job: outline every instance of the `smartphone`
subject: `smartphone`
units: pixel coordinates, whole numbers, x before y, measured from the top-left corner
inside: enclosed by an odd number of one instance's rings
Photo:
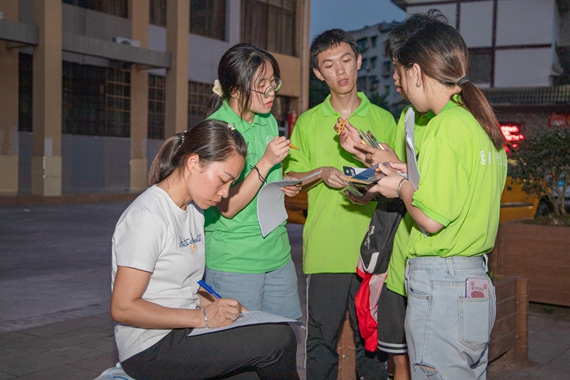
[[[488,279],[484,278],[466,278],[466,298],[489,298],[489,284]]]

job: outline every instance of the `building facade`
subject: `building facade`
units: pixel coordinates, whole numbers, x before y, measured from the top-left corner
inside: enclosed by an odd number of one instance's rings
[[[393,68],[391,60],[385,56],[384,49],[384,43],[390,31],[400,23],[394,21],[392,22],[382,22],[372,26],[367,26],[361,29],[348,32],[355,38],[362,57],[362,64],[358,74],[358,81],[357,85],[359,90],[365,92],[368,98],[376,104],[382,105],[395,115],[398,115],[406,103],[397,91],[392,78]]]
[[[57,196],[63,193],[140,191],[146,188],[146,175],[152,159],[165,138],[190,127],[204,118],[221,56],[229,48],[238,42],[250,42],[272,53],[279,62],[284,81],[272,111],[284,129],[289,111],[300,112],[308,107],[308,25],[310,0],[0,0],[0,193]]]
[[[391,0],[409,14],[424,12],[432,8],[440,9],[447,17],[450,23],[460,31],[469,48],[470,60],[469,79],[481,88],[494,108],[501,124],[514,132],[556,126],[570,126],[570,0],[442,0],[438,1],[414,0]]]

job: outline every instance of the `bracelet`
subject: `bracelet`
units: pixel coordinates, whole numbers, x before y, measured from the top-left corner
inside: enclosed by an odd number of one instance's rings
[[[201,307],[201,311],[202,309],[205,325],[206,328],[209,328],[208,322],[208,318],[204,307]]]
[[[255,165],[251,167],[252,171],[254,169],[256,170],[258,175],[258,179],[263,183],[266,183],[266,178],[263,177],[260,172],[257,166]]]
[[[398,197],[399,198],[401,199],[401,189],[403,181],[407,179],[406,178],[402,178],[399,183],[398,186],[398,191],[397,189]]]

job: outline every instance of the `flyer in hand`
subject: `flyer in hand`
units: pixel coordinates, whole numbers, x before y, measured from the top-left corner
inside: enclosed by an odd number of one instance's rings
[[[377,164],[367,169],[356,168],[345,166],[343,168],[343,173],[349,177],[349,185],[343,189],[358,197],[362,197],[367,191],[368,186],[375,183],[383,176],[382,172],[378,170],[378,164]]]
[[[371,131],[364,132],[361,130],[359,130],[360,138],[361,138],[361,142],[367,145],[376,149],[380,149],[384,150],[383,146],[381,145],[372,133]]]

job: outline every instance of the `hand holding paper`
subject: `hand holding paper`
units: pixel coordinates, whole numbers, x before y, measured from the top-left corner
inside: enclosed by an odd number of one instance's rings
[[[283,192],[286,196],[293,197],[297,195],[300,191],[302,187],[302,183],[298,182],[298,183],[291,185],[285,186],[281,188]],[[284,176],[283,179],[284,180],[288,181],[289,180],[297,181],[295,178],[288,176]]]
[[[301,179],[285,180],[269,183],[262,187],[258,194],[257,205],[257,209],[258,219],[263,238],[266,236],[284,221],[287,219],[287,214],[284,203],[284,193],[282,190],[283,187],[290,187],[301,183],[305,180],[322,173],[319,171]]]

